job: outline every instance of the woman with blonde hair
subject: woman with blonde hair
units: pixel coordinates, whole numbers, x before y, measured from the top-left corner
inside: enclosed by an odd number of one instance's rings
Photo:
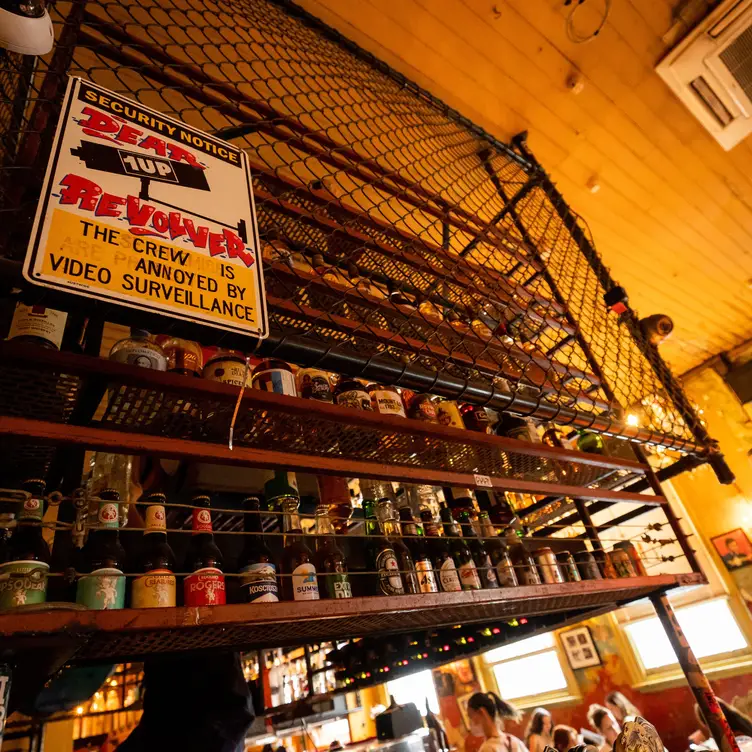
[[[622,693],[618,691],[612,691],[605,698],[605,705],[611,712],[619,724],[623,725],[626,721],[633,720],[637,717],[642,717],[640,710]]]

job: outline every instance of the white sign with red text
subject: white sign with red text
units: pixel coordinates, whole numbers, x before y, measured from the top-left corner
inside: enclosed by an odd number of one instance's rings
[[[32,283],[193,321],[262,338],[269,334],[256,219],[247,160],[242,150],[144,106],[75,77],[69,82],[24,266],[24,276]]]

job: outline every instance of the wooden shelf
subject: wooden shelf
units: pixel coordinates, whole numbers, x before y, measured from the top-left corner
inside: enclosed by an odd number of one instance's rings
[[[485,591],[360,598],[345,600],[232,605],[194,608],[129,609],[110,611],[69,610],[62,604],[33,607],[28,610],[0,613],[0,637],[4,649],[19,654],[34,650],[39,646],[69,652],[71,662],[136,660],[152,654],[207,649],[245,649],[277,647],[371,635],[393,634],[463,624],[502,621],[545,614],[583,612],[606,610],[677,586],[698,584],[705,581],[700,573],[592,581]]]
[[[465,487],[485,487],[551,496],[556,495],[646,504],[665,504],[664,498],[611,490],[631,478],[644,475],[646,467],[636,461],[579,452],[369,412],[250,389],[244,390],[234,431],[234,449],[228,449],[229,429],[239,390],[229,385],[124,365],[99,358],[57,352],[0,342],[0,363],[11,364],[0,367],[0,435],[4,447],[19,450],[23,445],[70,446],[232,464]],[[68,409],[66,399],[79,406],[83,400],[96,404],[107,394],[107,406],[97,421],[83,410]],[[65,391],[64,410],[59,407],[59,384],[78,383],[79,389]],[[44,373],[44,382],[30,381],[29,374]]]

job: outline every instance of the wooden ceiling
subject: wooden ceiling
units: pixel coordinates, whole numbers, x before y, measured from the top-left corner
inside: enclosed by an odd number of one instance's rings
[[[697,1],[685,0],[680,10],[672,0],[614,0],[604,29],[590,43],[574,44],[566,33],[567,8],[562,0],[299,0],[301,5],[505,141],[522,130],[529,130],[529,144],[575,210],[588,221],[600,252],[616,279],[629,291],[631,303],[641,315],[668,313],[677,325],[673,336],[661,347],[674,372],[681,373],[752,336],[752,138],[725,153],[653,72],[681,29],[677,13]],[[597,26],[605,0],[585,0],[575,18],[575,31],[585,34]],[[579,73],[583,86],[578,94],[566,84],[571,75]]]

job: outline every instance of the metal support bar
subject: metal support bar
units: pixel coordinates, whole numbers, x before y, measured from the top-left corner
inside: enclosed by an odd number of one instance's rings
[[[583,499],[578,498],[574,500],[575,507],[579,516],[585,527],[585,532],[593,547],[593,551],[597,554],[596,559],[600,562],[602,560],[604,551],[602,544],[598,536],[597,529],[593,522]]]
[[[679,662],[698,705],[716,743],[720,752],[739,752],[739,747],[707,678],[703,672],[677,621],[674,611],[665,594],[652,596],[651,600]]]
[[[674,512],[670,504],[663,505],[663,510],[689,565],[694,572],[703,572],[690,545],[687,537],[684,533]],[[663,496],[663,492],[661,488],[660,482],[652,467],[650,466],[646,456],[641,446],[633,444],[633,450],[638,460],[646,466],[645,477],[654,493],[659,496]]]

